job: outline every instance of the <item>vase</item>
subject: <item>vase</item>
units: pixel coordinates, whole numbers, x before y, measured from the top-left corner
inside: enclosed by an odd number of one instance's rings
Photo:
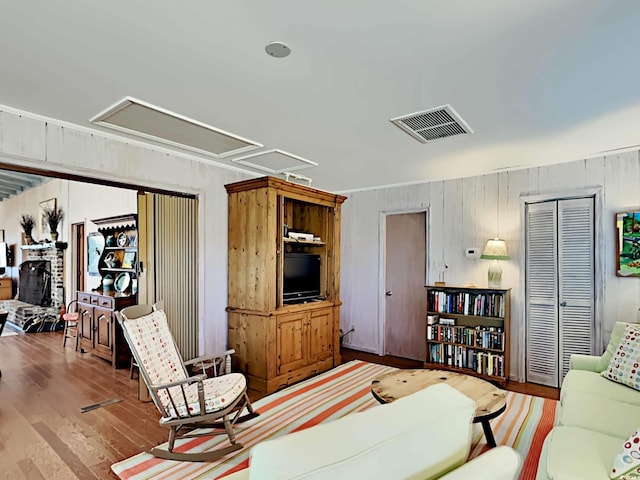
[[[58,237],[58,232],[51,232],[51,238],[53,242],[57,241]]]

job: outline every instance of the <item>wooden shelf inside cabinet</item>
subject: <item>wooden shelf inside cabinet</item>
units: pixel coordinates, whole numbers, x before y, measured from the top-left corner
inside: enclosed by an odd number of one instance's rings
[[[321,245],[319,246],[325,245],[325,242],[319,241],[314,241],[302,240],[285,237],[284,236],[283,241],[286,243],[300,244],[311,245]]]
[[[98,260],[98,272],[101,277],[101,283],[97,290],[107,294],[115,288],[117,294],[128,295],[135,299],[137,292],[137,278],[139,261],[138,256],[138,245],[137,214],[125,214],[116,216],[92,220],[98,227],[98,231],[104,238],[104,247]]]
[[[509,372],[510,336],[510,289],[500,289],[448,286],[427,286],[427,330],[425,368],[436,368],[464,373],[497,382],[503,385],[508,381]]]

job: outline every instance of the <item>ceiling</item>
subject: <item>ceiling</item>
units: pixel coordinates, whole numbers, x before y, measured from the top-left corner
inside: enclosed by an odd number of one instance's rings
[[[10,198],[32,188],[36,187],[49,179],[45,177],[38,175],[17,172],[2,170],[0,168],[0,201]]]
[[[599,0],[446,0],[357,0],[351,1],[251,0],[165,0],[90,2],[83,0],[0,0],[0,104],[107,132],[105,127],[92,125],[88,120],[128,95],[264,145],[265,150],[279,149],[319,164],[296,172],[313,179],[312,186],[337,191],[460,177],[585,158],[640,144],[640,28],[640,2],[629,0],[606,2]],[[450,104],[474,132],[422,144],[389,122],[391,118]],[[287,58],[273,58],[265,53],[265,45],[275,39],[287,43],[293,52]],[[194,153],[207,161],[237,166],[232,157],[217,159]]]

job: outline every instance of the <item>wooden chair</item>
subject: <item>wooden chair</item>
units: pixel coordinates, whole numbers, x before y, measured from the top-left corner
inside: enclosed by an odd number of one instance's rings
[[[139,367],[139,372],[149,388],[152,400],[161,413],[160,425],[170,428],[167,449],[156,447],[145,451],[159,458],[182,461],[212,461],[242,448],[242,444],[236,442],[233,425],[257,416],[252,407],[246,391],[246,379],[242,374],[234,373],[208,378],[204,375],[189,376],[186,366],[201,363],[216,362],[215,357],[199,357],[185,363],[176,346],[169,328],[165,312],[157,306],[136,305],[115,313],[133,355]],[[174,450],[176,438],[214,435],[219,432],[209,432],[202,434],[188,434],[193,428],[223,428],[232,445],[209,452],[195,453],[179,453]],[[187,431],[178,437],[178,433],[183,429]]]
[[[75,338],[75,350],[78,351],[79,342],[80,338],[78,334],[79,322],[79,314],[77,306],[77,300],[72,300],[66,307],[66,311],[62,316],[62,320],[64,324],[63,335],[63,348],[65,348],[67,339],[70,338]]]

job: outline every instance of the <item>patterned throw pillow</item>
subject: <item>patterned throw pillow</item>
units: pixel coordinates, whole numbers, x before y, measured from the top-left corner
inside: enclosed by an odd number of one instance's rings
[[[623,445],[623,450],[615,457],[613,466],[610,472],[609,477],[616,480],[640,480],[640,428],[628,438]]]
[[[640,325],[627,325],[621,340],[607,368],[600,374],[604,377],[640,391]]]

